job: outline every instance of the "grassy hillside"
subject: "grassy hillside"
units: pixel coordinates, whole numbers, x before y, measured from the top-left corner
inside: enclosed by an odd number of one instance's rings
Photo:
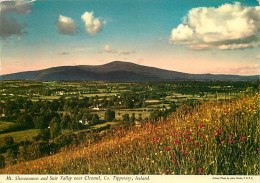
[[[209,174],[220,175],[224,174],[243,175],[259,175],[259,170],[259,95],[243,97],[229,101],[217,101],[204,103],[194,108],[186,106],[181,107],[166,120],[143,124],[141,128],[136,126],[129,129],[118,129],[110,132],[100,140],[94,143],[89,142],[85,142],[80,146],[69,150],[65,150],[55,155],[7,167],[1,170],[0,173],[4,173],[57,174],[183,174]]]

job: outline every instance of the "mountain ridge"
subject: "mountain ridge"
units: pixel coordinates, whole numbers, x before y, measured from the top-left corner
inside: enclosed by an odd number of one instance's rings
[[[30,80],[53,81],[75,81],[73,80],[82,81],[123,81],[127,82],[136,81],[166,81],[189,80],[223,80],[228,81],[255,80],[259,78],[259,75],[245,76],[236,75],[220,74],[191,74],[182,72],[167,70],[149,66],[145,66],[137,64],[130,62],[116,61],[115,61],[101,65],[86,65],[66,66],[62,66],[52,67],[40,70],[19,72],[5,75],[0,75],[0,80],[8,80],[23,79]]]

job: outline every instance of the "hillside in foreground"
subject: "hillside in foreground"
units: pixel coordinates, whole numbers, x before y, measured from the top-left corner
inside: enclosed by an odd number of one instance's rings
[[[259,109],[258,102],[259,94],[256,95],[243,97],[229,101],[224,101],[206,102],[194,108],[183,106],[173,113],[167,120],[163,120],[142,124],[142,126],[133,126],[128,129],[122,127],[108,131],[96,137],[96,141],[93,144],[93,139],[86,139],[80,146],[61,151],[60,153],[50,156],[10,166],[0,170],[0,173],[11,174],[84,174],[179,174],[183,175],[185,174],[242,175],[259,175]]]

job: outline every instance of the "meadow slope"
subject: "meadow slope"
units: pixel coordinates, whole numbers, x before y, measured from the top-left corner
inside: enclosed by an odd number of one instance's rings
[[[94,174],[190,174],[237,175],[259,175],[259,94],[249,96],[243,96],[234,100],[206,102],[196,107],[183,106],[177,109],[168,119],[142,124],[142,126],[134,126],[127,128],[119,127],[109,131],[98,140],[94,142],[87,140],[77,147],[73,147],[54,155],[10,166],[0,170],[2,174]]]

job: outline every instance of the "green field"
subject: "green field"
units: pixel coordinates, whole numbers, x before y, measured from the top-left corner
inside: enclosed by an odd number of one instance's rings
[[[84,94],[80,96],[87,97],[95,97],[97,95],[101,97],[106,96],[113,96],[119,93],[96,93],[94,94]]]
[[[117,122],[105,122],[107,123],[99,124],[98,124],[92,127],[93,129],[97,129],[103,127],[107,125],[114,125],[119,123]]]
[[[0,132],[9,128],[15,125],[13,122],[6,122],[0,121]]]
[[[59,96],[41,96],[40,99],[47,100],[52,100],[59,99],[61,97]]]
[[[33,137],[37,136],[40,131],[40,129],[31,129],[27,130],[15,132],[13,132],[2,134],[0,134],[0,141],[2,141],[5,136],[9,136],[13,137],[13,138],[15,142],[19,142],[27,140],[32,140]]]

